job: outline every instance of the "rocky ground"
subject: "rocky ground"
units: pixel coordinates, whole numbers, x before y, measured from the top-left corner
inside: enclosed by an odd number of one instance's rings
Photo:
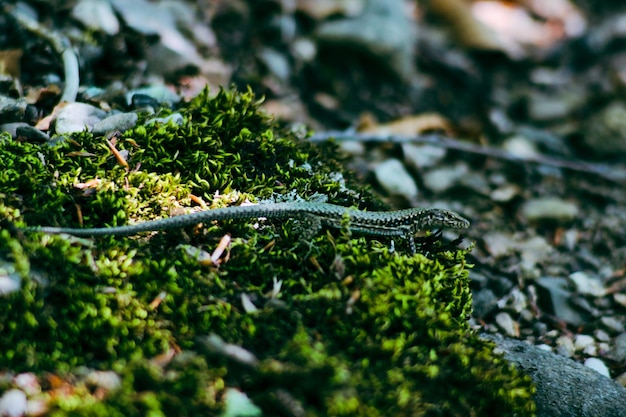
[[[470,324],[480,331],[515,338],[584,365],[626,387],[626,237],[626,164],[626,105],[621,96],[626,88],[623,18],[626,8],[617,1],[601,8],[593,2],[543,2],[393,1],[158,1],[91,0],[46,2],[7,2],[0,18],[1,128],[15,136],[38,143],[48,140],[52,125],[58,135],[88,126],[95,132],[124,131],[138,120],[130,108],[153,102],[175,103],[194,97],[207,84],[214,90],[232,84],[265,97],[263,108],[289,130],[311,135],[310,141],[337,140],[347,156],[346,163],[394,207],[433,206],[455,209],[473,221],[464,242],[475,245],[470,258],[474,309]]]

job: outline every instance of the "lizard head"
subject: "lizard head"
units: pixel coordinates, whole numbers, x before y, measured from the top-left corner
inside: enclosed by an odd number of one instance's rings
[[[428,230],[445,228],[458,229],[465,229],[470,226],[470,222],[466,219],[453,211],[442,209],[428,209],[421,213],[415,225],[416,230]]]

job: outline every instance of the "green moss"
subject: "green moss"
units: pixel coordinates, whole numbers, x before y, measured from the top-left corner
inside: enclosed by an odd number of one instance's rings
[[[300,244],[295,222],[225,222],[125,239],[104,238],[92,240],[37,234],[10,233],[10,228],[0,229],[0,274],[21,278],[21,290],[0,297],[0,369],[36,373],[42,382],[51,374],[72,385],[74,390],[59,392],[55,384],[45,383],[43,393],[53,415],[217,415],[225,411],[229,388],[241,390],[267,415],[315,415],[326,416],[533,415],[531,382],[491,353],[491,344],[479,340],[467,327],[471,304],[464,250],[445,251],[437,241],[429,243],[428,256],[389,252],[386,241],[350,235],[346,230],[322,232],[308,245]],[[7,167],[0,175],[0,217],[7,224],[97,226],[121,224],[170,215],[175,210],[188,210],[194,196],[215,207],[243,200],[295,194],[305,199],[323,195],[336,204],[366,208],[381,207],[370,195],[340,170],[332,143],[316,148],[275,127],[258,109],[253,94],[221,91],[211,99],[207,91],[179,110],[185,121],[181,126],[140,123],[117,140],[116,147],[129,152],[129,169],[116,162],[104,140],[82,132],[48,147],[2,139],[0,163]],[[79,376],[84,368],[116,371],[122,379],[119,387],[99,390]],[[216,266],[202,263],[196,254],[213,251],[221,237],[229,231],[234,236],[231,247]],[[181,352],[169,360],[168,352]]]

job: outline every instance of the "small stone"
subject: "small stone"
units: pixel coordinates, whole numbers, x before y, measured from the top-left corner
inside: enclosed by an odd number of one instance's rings
[[[545,351],[552,352],[552,347],[550,345],[544,344],[540,344],[536,346],[538,348]]]
[[[500,329],[509,337],[519,337],[519,325],[513,320],[509,314],[505,312],[501,312],[496,315],[495,320]]]
[[[586,146],[596,155],[617,156],[626,152],[626,105],[617,101],[600,110],[594,115],[587,119],[585,128],[581,137]]]
[[[159,118],[155,118],[151,119],[146,122],[146,125],[150,125],[154,123],[166,124],[171,123],[178,126],[182,126],[184,122],[184,117],[179,113],[173,113],[165,117]]]
[[[497,307],[497,299],[494,293],[489,289],[483,289],[473,293],[472,301],[473,305],[473,316],[479,318],[484,318],[490,313]]]
[[[626,371],[615,378],[615,381],[619,384],[624,387],[626,387]]]
[[[452,167],[445,167],[434,169],[424,174],[423,178],[424,184],[426,187],[434,192],[439,193],[446,191],[454,185],[458,183],[460,179],[467,175],[468,171],[467,165],[463,164],[458,164]]]
[[[598,348],[595,344],[585,347],[582,351],[582,353],[587,356],[594,357],[598,355]]]
[[[538,337],[545,336],[547,332],[548,328],[547,324],[542,322],[536,322],[533,326],[533,333]]]
[[[586,323],[586,318],[583,313],[575,308],[570,304],[571,292],[567,290],[568,284],[566,278],[554,277],[542,277],[537,279],[536,284],[537,284],[538,302],[542,308],[550,314],[556,316],[572,326],[577,327]]]
[[[5,132],[9,133],[14,139],[17,135],[17,128],[20,127],[29,126],[29,124],[24,122],[11,122],[13,123],[8,123],[0,124],[0,132]]]
[[[116,373],[112,371],[92,371],[86,376],[85,381],[91,385],[102,388],[108,391],[112,391],[115,390],[121,386],[121,380],[120,376]]]
[[[418,170],[424,168],[438,165],[446,155],[447,151],[442,147],[438,147],[431,145],[420,145],[409,143],[402,144],[402,149],[405,161],[407,165]]]
[[[340,150],[352,156],[362,156],[366,154],[366,149],[364,143],[359,141],[343,141],[339,143]]]
[[[556,341],[556,352],[561,355],[567,357],[571,357],[574,355],[575,349],[572,339],[566,336],[560,336]]]
[[[16,132],[16,137],[27,139],[26,140],[31,143],[46,143],[50,139],[49,135],[33,126],[28,125],[26,126],[21,126],[17,127]]]
[[[91,131],[95,124],[106,117],[106,112],[94,106],[84,103],[77,102],[73,103],[69,103],[58,112],[55,123],[55,132],[60,135],[85,131],[83,130]]]
[[[565,201],[559,198],[553,197],[546,197],[527,201],[523,206],[521,210],[521,214],[527,221],[532,222],[550,221],[560,223],[565,223],[573,220],[579,215],[579,209],[577,205],[573,203]]]
[[[506,184],[499,187],[492,191],[490,195],[491,199],[497,202],[507,202],[511,200],[515,197],[520,194],[520,189],[517,185],[513,184]]]
[[[533,143],[529,140],[523,136],[515,136],[507,139],[503,144],[503,149],[509,153],[521,159],[527,159],[536,157],[539,153],[537,149]]]
[[[402,163],[396,159],[390,159],[377,165],[375,169],[375,174],[379,183],[384,190],[391,195],[399,195],[403,196],[409,201],[415,201],[418,194],[418,188],[413,178],[407,171]]]
[[[587,273],[580,271],[570,274],[569,278],[575,285],[578,293],[586,295],[590,295],[596,297],[602,297],[606,294],[606,290],[604,286],[600,280],[596,278],[589,276]]]
[[[580,351],[591,345],[595,345],[595,341],[593,337],[588,335],[580,334],[575,336],[574,341],[575,350]]]
[[[605,331],[601,329],[598,329],[594,331],[594,335],[595,339],[601,342],[609,342],[611,339],[610,335]]]
[[[72,17],[79,21],[88,28],[94,31],[102,32],[110,36],[115,35],[119,32],[119,22],[109,2],[105,0],[81,0],[76,4],[72,10]]]
[[[133,95],[143,95],[148,96],[154,99],[158,103],[165,104],[171,106],[177,103],[181,100],[180,96],[179,96],[164,85],[159,84],[155,84],[150,86],[145,87],[134,90],[127,93],[127,104],[130,105],[133,103]]]
[[[610,351],[612,358],[618,362],[622,362],[626,361],[626,333],[623,333],[615,338],[612,343]]]
[[[604,363],[604,362],[597,358],[591,357],[593,358],[588,358],[584,361],[584,365],[588,367],[609,378],[610,378],[610,374],[609,370],[605,364]]]
[[[611,334],[623,334],[626,330],[624,324],[621,320],[611,316],[604,316],[600,318],[600,322],[601,326]]]
[[[620,293],[615,293],[613,296],[614,301],[618,304],[623,307],[626,307],[626,294]]]
[[[7,417],[19,417],[23,416],[26,412],[27,406],[27,398],[24,392],[20,390],[16,389],[10,389],[4,393],[0,399],[0,416]]]
[[[291,67],[287,56],[279,51],[272,48],[263,48],[258,51],[258,56],[261,61],[269,71],[272,74],[279,80],[285,82],[288,80],[291,75]]]
[[[119,131],[122,132],[131,129],[136,125],[138,118],[137,114],[132,112],[128,113],[120,113],[105,118],[94,125],[92,132],[96,135],[103,135],[109,132]]]

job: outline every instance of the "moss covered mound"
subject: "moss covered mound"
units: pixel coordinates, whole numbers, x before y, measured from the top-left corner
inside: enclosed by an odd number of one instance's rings
[[[533,415],[532,384],[490,351],[493,347],[470,332],[466,320],[472,305],[463,250],[444,250],[439,242],[430,242],[427,254],[412,255],[389,251],[388,242],[351,235],[347,230],[322,232],[311,242],[298,242],[298,222],[226,222],[123,239],[103,238],[92,240],[20,232],[9,226],[42,225],[97,227],[140,221],[174,214],[202,201],[215,208],[247,199],[325,197],[332,203],[363,208],[381,208],[368,193],[341,172],[331,144],[316,148],[277,127],[261,112],[251,93],[221,91],[213,98],[206,92],[182,108],[183,124],[144,123],[118,137],[111,145],[128,152],[128,168],[113,158],[109,143],[86,132],[43,146],[0,139],[0,216],[4,226],[0,232],[0,279],[19,285],[19,289],[0,296],[0,349],[1,391],[15,386],[12,373],[33,373],[39,387],[28,394],[52,415],[158,415],[410,416]],[[228,249],[211,255],[228,232],[233,238]]]

